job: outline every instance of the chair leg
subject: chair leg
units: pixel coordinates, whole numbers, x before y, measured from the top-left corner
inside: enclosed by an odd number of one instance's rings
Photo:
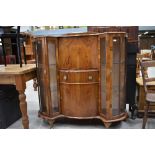
[[[21,55],[20,42],[20,37],[19,39],[20,31],[20,26],[17,26],[17,35],[16,39],[17,45],[17,50],[18,56],[20,67],[22,67],[22,60]]]
[[[6,60],[6,54],[4,45],[4,41],[2,37],[1,41],[2,39],[2,48],[4,61],[5,67],[7,65]]]
[[[145,111],[143,119],[142,129],[145,129],[146,124],[148,116],[148,112],[150,103],[147,103],[146,107],[145,105]]]
[[[25,47],[23,42],[23,47],[24,57],[24,61],[26,65],[27,63],[26,56],[26,52]]]

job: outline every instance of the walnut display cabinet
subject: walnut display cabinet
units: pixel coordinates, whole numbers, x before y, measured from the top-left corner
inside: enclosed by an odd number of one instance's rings
[[[51,125],[58,118],[63,117],[81,119],[90,119],[97,118],[103,121],[106,127],[110,126],[112,122],[124,120],[127,116],[125,105],[125,33],[106,33],[102,34],[92,33],[69,34],[56,36],[41,36],[35,38],[37,67],[39,88],[39,97],[40,105],[39,116],[47,120]]]

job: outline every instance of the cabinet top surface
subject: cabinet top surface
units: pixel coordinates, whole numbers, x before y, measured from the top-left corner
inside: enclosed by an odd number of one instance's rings
[[[123,35],[123,36],[127,33],[123,32],[108,32],[100,33],[90,32],[92,33],[88,32],[86,33],[73,33],[61,34],[57,34],[43,35],[35,36],[35,38],[42,37],[54,37],[59,38],[63,37],[61,38],[65,37],[63,38],[68,37],[75,37],[90,36],[104,36],[108,34]]]
[[[30,64],[24,65],[24,63],[22,67],[21,68],[19,64],[9,65],[11,64],[9,64],[5,67],[4,65],[0,65],[0,75],[8,75],[15,74],[13,75],[23,74],[36,70],[36,65],[34,64]]]

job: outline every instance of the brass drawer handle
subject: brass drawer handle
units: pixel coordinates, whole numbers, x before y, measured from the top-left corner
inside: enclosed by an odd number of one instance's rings
[[[63,79],[66,80],[67,80],[67,75],[64,75]]]
[[[89,80],[92,80],[93,78],[90,74],[88,77]]]
[[[46,68],[43,72],[46,76],[47,71],[46,73]]]

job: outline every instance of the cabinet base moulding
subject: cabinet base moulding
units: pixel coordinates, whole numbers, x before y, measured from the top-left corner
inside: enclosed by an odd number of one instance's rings
[[[98,116],[88,117],[77,117],[67,116],[60,114],[56,116],[50,117],[52,116],[47,116],[43,114],[40,112],[38,112],[38,116],[45,120],[47,120],[50,126],[50,128],[52,127],[56,119],[62,118],[77,119],[100,119],[104,124],[106,128],[109,128],[113,122],[117,122],[125,120],[128,118],[128,114],[129,113],[125,112],[120,115],[116,116],[111,119],[107,119],[103,116],[102,115]]]

